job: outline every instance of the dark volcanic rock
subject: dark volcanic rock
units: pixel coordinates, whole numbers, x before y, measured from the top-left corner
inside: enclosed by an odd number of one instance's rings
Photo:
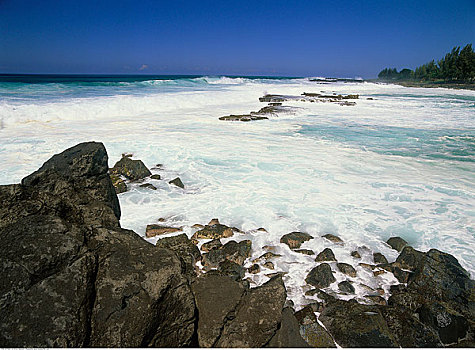
[[[406,267],[412,267],[413,272],[408,279],[407,287],[396,290],[388,300],[389,305],[402,307],[417,313],[421,322],[435,331],[442,342],[446,345],[459,342],[468,337],[464,342],[464,346],[470,344],[475,345],[473,337],[474,332],[475,296],[475,282],[471,280],[467,271],[463,269],[453,256],[433,249],[426,253],[419,252],[406,245],[396,261]]]
[[[122,193],[127,191],[127,186],[125,182],[120,176],[112,174],[110,174],[110,176],[111,180],[116,192],[116,194]]]
[[[156,180],[160,180],[161,178],[162,177],[158,174],[154,174],[150,176],[150,178]]]
[[[356,277],[357,273],[355,269],[350,265],[346,263],[337,263],[337,266],[340,271],[345,274],[351,277]]]
[[[300,247],[304,242],[309,240],[313,238],[312,236],[306,233],[300,232],[292,232],[290,233],[285,235],[281,237],[280,242],[283,243],[287,244],[291,249],[295,249],[300,248]]]
[[[183,187],[185,187],[183,183],[179,177],[178,177],[174,179],[170,181],[169,180],[169,184],[172,184],[183,189],[185,188]]]
[[[164,234],[178,232],[182,230],[181,228],[178,228],[161,225],[155,224],[151,224],[146,226],[146,237],[150,238],[158,235],[162,235]]]
[[[231,237],[233,234],[233,229],[225,225],[219,223],[214,223],[210,222],[210,223],[200,230],[196,231],[192,238],[199,239],[215,239]]]
[[[328,240],[338,244],[342,244],[344,243],[342,239],[335,235],[331,234],[326,234],[322,236]]]
[[[196,279],[192,285],[192,289],[194,294],[199,314],[199,319],[197,332],[199,345],[201,347],[212,347],[221,335],[224,324],[234,315],[244,293],[245,289],[243,285],[226,276],[212,275],[206,274]]]
[[[352,253],[351,251],[351,256],[359,259],[360,257],[361,259],[361,256],[358,251],[353,251]]]
[[[212,250],[212,249],[221,248],[223,245],[220,240],[221,239],[214,239],[201,245],[201,250],[205,252],[208,252]]]
[[[301,254],[308,255],[314,255],[314,252],[312,250],[306,249],[295,249],[294,251]]]
[[[312,347],[335,348],[335,344],[332,338],[328,333],[317,321],[314,311],[311,306],[307,306],[295,313],[295,316],[300,326],[300,333],[303,339]]]
[[[373,259],[375,264],[387,264],[388,262],[388,261],[384,255],[380,253],[374,253],[373,255]]]
[[[323,261],[336,261],[336,259],[333,252],[330,248],[325,248],[323,251],[318,254],[315,260],[316,261],[318,262]]]
[[[312,285],[318,288],[326,288],[332,283],[336,281],[331,270],[331,266],[326,263],[322,263],[311,270],[307,276],[305,280],[307,283]]]
[[[222,275],[231,277],[234,280],[238,281],[242,279],[244,277],[246,270],[243,266],[232,261],[228,260],[223,260],[225,261],[220,262],[218,266],[218,272]]]
[[[344,293],[350,294],[354,294],[355,292],[355,290],[351,282],[347,281],[343,281],[338,284],[338,286],[340,291]]]
[[[396,260],[397,264],[398,262],[402,268],[413,270],[417,267],[423,258],[424,257],[424,253],[420,252],[409,246],[407,246],[403,248],[403,249]]]
[[[156,242],[156,247],[169,249],[175,252],[178,257],[182,262],[182,266],[186,275],[194,276],[196,262],[201,261],[201,254],[197,246],[192,243],[190,239],[188,239],[187,235],[183,233],[179,235],[171,237],[162,238]]]
[[[108,174],[107,155],[103,144],[90,142],[78,145],[54,156],[37,171],[23,180],[21,185],[0,186],[0,227],[2,264],[0,268],[0,347],[118,347],[183,346],[192,344],[195,319],[195,303],[186,277],[182,272],[182,263],[171,250],[156,248],[143,240],[134,232],[121,229],[119,223],[120,210],[115,192]]]
[[[232,261],[241,266],[247,258],[250,257],[251,247],[251,240],[245,240],[238,243],[235,241],[230,241],[221,247],[210,250],[209,252],[203,255],[203,265],[211,267],[215,267],[221,262],[225,260]]]
[[[281,277],[276,277],[271,279],[266,283],[259,287],[250,290],[250,292],[243,297],[235,313],[235,317],[225,324],[220,338],[216,343],[216,347],[262,347],[268,343],[275,335],[281,323],[282,316],[282,312],[286,298],[286,291]]]
[[[153,185],[149,183],[144,183],[146,184],[142,184],[138,187],[145,188],[147,188],[153,190],[157,190],[157,188]]]
[[[139,180],[152,175],[150,171],[144,164],[141,160],[133,160],[127,155],[123,156],[114,166],[111,170],[112,174],[125,176],[127,178],[132,181]]]
[[[332,335],[337,343],[343,347],[397,347],[398,344],[377,306],[359,304],[354,301],[335,300],[326,306],[320,315],[319,320],[324,324],[326,328]]]
[[[289,307],[285,307],[282,312],[282,320],[279,328],[276,333],[265,347],[280,348],[286,348],[293,347],[302,348],[311,347],[302,338],[299,331],[299,325],[294,315],[293,314],[293,310]]]
[[[403,239],[399,237],[390,237],[386,243],[394,249],[398,251],[399,252],[401,252],[404,247],[408,245],[408,243]]]

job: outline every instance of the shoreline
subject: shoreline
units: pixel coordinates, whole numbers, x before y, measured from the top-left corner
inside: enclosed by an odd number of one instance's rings
[[[7,205],[0,209],[0,231],[6,243],[0,247],[5,260],[0,275],[7,283],[1,298],[3,312],[0,318],[0,346],[101,347],[178,347],[265,347],[406,347],[473,346],[474,326],[472,314],[475,283],[454,256],[435,249],[424,252],[416,250],[400,237],[393,236],[385,243],[399,253],[395,261],[389,262],[384,255],[363,246],[351,252],[351,264],[336,258],[332,252],[347,243],[331,233],[316,237],[304,232],[290,232],[270,246],[259,247],[259,240],[243,239],[246,232],[213,219],[206,225],[196,225],[191,240],[180,228],[163,226],[161,221],[147,227],[148,237],[170,233],[175,235],[161,238],[155,246],[120,226],[121,209],[117,196],[117,187],[112,175],[135,181],[153,176],[143,163],[126,154],[110,169],[107,152],[102,143],[86,141],[51,157],[42,167],[25,178],[18,184],[0,186],[0,197]],[[313,262],[311,271],[281,270],[280,259],[286,250],[307,257]],[[299,310],[288,296],[293,290],[285,285],[286,274],[302,274],[302,283],[299,290],[306,302]],[[324,240],[332,247],[319,252],[306,249],[305,241]],[[254,287],[247,277],[262,270],[268,272],[266,282]],[[371,276],[371,285],[362,285],[358,278],[361,274]],[[366,301],[358,299],[359,288],[364,288]],[[258,228],[256,234],[267,235],[266,228]],[[184,185],[176,179],[169,182],[180,188]],[[50,322],[58,318],[65,322]]]
[[[441,82],[433,81],[435,82],[412,81],[387,81],[375,79],[376,80],[366,80],[367,82],[398,85],[406,87],[427,88],[443,88],[461,90],[468,90],[475,91],[475,83],[469,84],[471,83],[451,83]]]

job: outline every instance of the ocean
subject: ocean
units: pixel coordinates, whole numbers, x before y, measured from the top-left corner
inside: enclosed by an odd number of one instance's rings
[[[205,224],[215,217],[228,226],[234,226],[247,232],[222,241],[251,239],[253,243],[252,258],[260,256],[265,245],[276,245],[282,257],[275,261],[275,271],[287,272],[284,279],[290,298],[297,304],[307,303],[302,291],[306,274],[315,265],[314,257],[295,253],[279,242],[281,236],[292,231],[306,232],[317,238],[304,243],[302,247],[318,252],[330,246],[339,262],[355,263],[349,252],[365,245],[369,252],[381,252],[392,262],[399,254],[384,243],[389,237],[400,236],[415,248],[425,251],[433,247],[452,254],[474,276],[475,268],[475,92],[466,90],[413,88],[365,82],[311,81],[307,78],[173,76],[0,76],[0,184],[18,183],[24,177],[37,169],[54,154],[83,141],[101,141],[107,148],[111,168],[123,153],[131,153],[164,179],[147,181],[158,187],[156,191],[133,185],[129,191],[118,195],[122,210],[121,225],[145,238],[145,226],[164,218],[165,224],[181,227],[191,237],[195,223]],[[355,106],[344,106],[333,103],[290,101],[283,104],[295,107],[292,113],[270,116],[268,120],[245,122],[219,121],[219,117],[232,114],[243,114],[258,110],[266,105],[258,99],[266,94],[300,95],[304,92],[331,94],[359,94]],[[362,271],[359,275],[360,282],[375,287],[375,283],[387,290],[395,281],[391,274],[382,275],[379,282]],[[329,232],[345,240],[345,246],[339,246],[319,237]],[[258,285],[267,279],[265,272],[245,275]],[[183,180],[185,190],[169,185],[168,181],[178,176]],[[362,255],[362,262],[372,263],[372,254]],[[154,244],[158,238],[146,239]],[[268,232],[256,231],[263,226]],[[345,279],[337,273],[337,280]]]

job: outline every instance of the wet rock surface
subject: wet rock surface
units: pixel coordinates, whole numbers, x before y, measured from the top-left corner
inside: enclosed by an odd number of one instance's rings
[[[132,160],[129,155],[123,155],[121,159],[117,162],[111,170],[111,174],[120,175],[124,176],[128,179],[134,181],[143,179],[153,174],[148,169],[141,160]]]
[[[290,233],[285,235],[281,237],[280,242],[285,244],[289,246],[290,249],[297,249],[301,247],[302,243],[303,243],[311,239],[313,239],[313,237],[307,233],[301,232],[292,232]]]

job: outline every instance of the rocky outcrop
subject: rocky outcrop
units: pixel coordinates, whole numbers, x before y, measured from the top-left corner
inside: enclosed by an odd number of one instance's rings
[[[144,164],[141,160],[132,160],[129,155],[124,154],[121,159],[117,162],[111,170],[111,174],[117,175],[121,175],[132,181],[140,180],[153,174],[150,171]]]
[[[296,249],[300,248],[303,243],[313,238],[312,236],[307,233],[301,232],[292,232],[290,233],[285,235],[281,237],[280,242],[285,244],[289,246],[290,249]]]
[[[192,345],[195,319],[195,303],[187,278],[182,272],[182,264],[174,251],[153,247],[133,232],[119,227],[120,210],[117,198],[108,173],[107,155],[103,144],[91,142],[77,145],[51,158],[37,171],[23,180],[21,185],[0,186],[0,228],[2,265],[0,271],[1,286],[0,293],[0,345],[10,347],[80,347],[85,346],[104,347],[182,346]]]

